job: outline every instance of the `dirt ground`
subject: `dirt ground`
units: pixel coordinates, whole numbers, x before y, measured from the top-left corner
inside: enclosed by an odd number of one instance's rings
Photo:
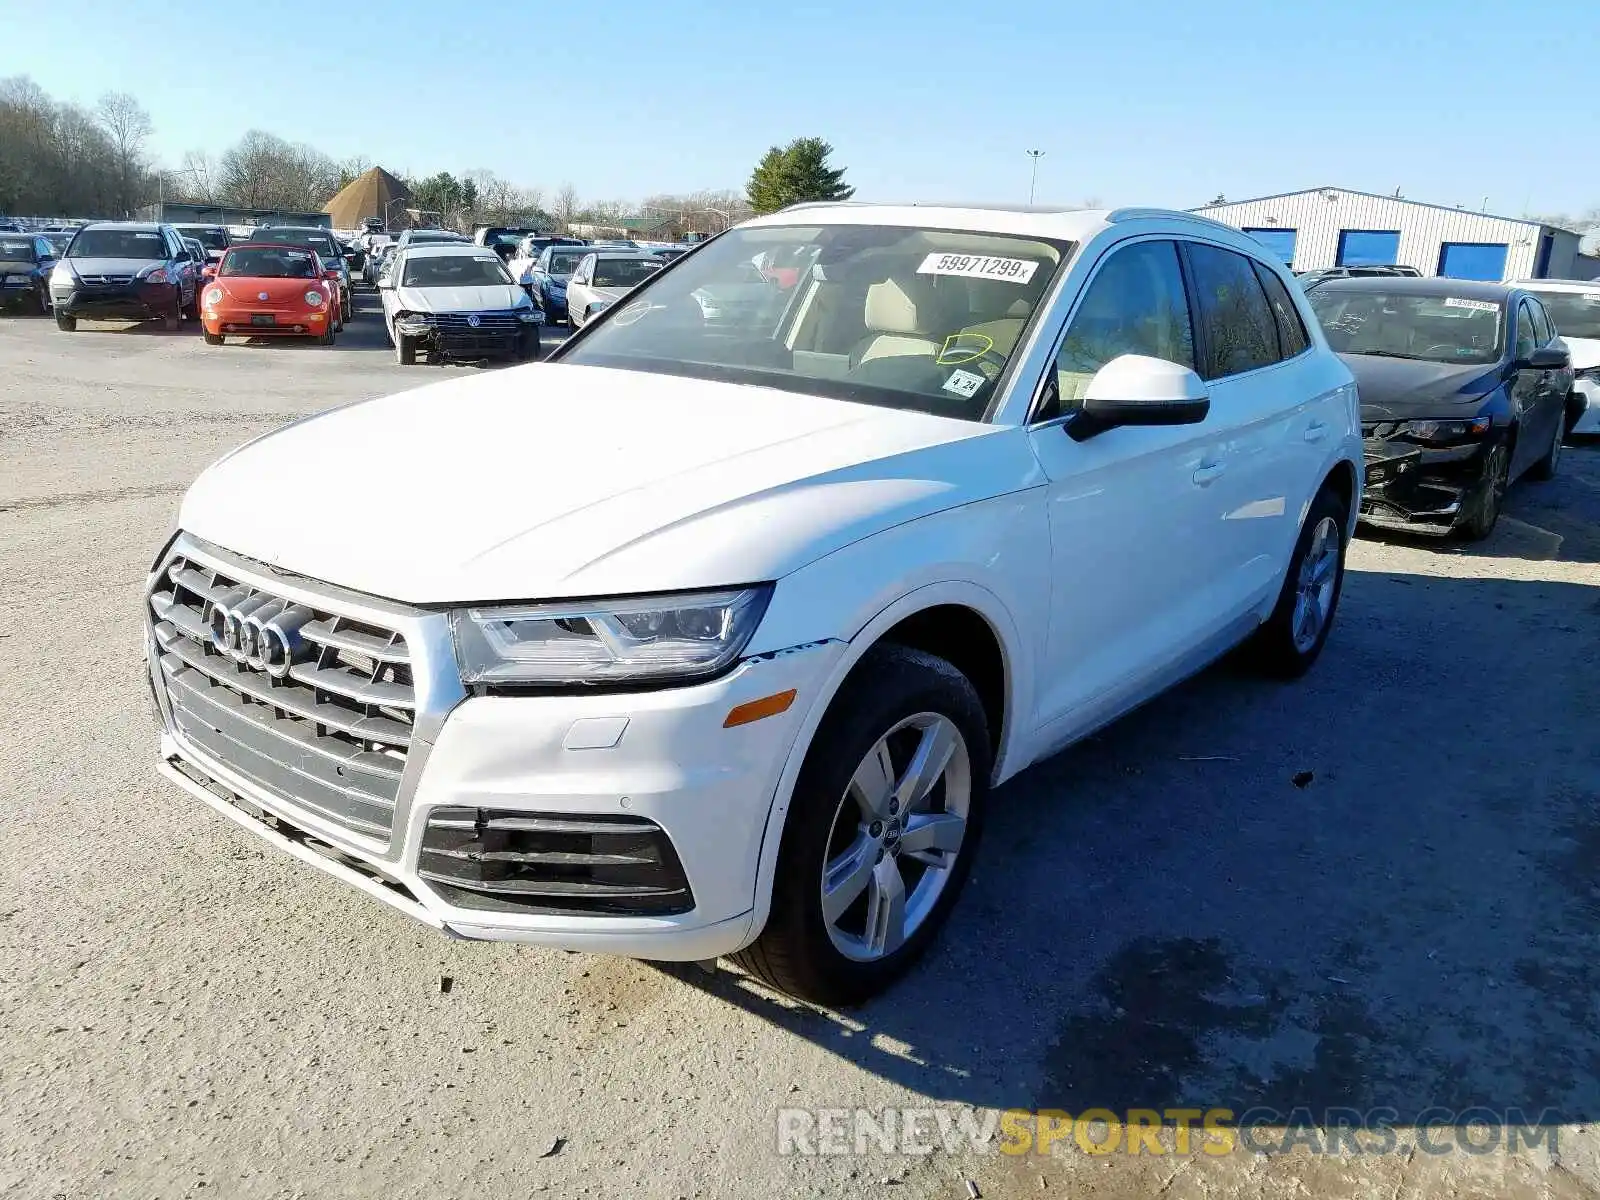
[[[1340,619],[1322,663],[1298,685],[1265,685],[1225,663],[1000,791],[972,883],[939,947],[901,988],[858,1012],[816,1012],[781,1001],[739,978],[511,946],[447,941],[258,843],[155,776],[156,734],[139,684],[140,586],[189,480],[219,452],[298,414],[474,368],[397,367],[385,347],[370,297],[340,346],[204,346],[196,334],[86,324],[71,337],[40,320],[0,321],[0,960],[0,1194],[22,1197],[376,1197],[380,1196],[855,1197],[988,1197],[1589,1196],[1600,1187],[1600,965],[1595,930],[1600,911],[1600,451],[1570,446],[1557,481],[1514,488],[1507,517],[1488,544],[1469,547],[1364,538],[1355,545]],[[780,1157],[778,1109],[960,1106],[1062,1110],[1216,1108],[1325,1121],[1328,1110],[1388,1111],[1397,1136],[1389,1153],[1312,1154],[1313,1129],[1290,1154],[1089,1155],[1067,1138],[1050,1157],[984,1151]],[[1470,1154],[1447,1129],[1418,1145],[1415,1126],[1520,1110],[1542,1142]]]

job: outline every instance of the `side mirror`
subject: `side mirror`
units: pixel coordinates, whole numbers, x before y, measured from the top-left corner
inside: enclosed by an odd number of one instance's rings
[[[392,290],[394,286],[392,280],[385,276],[378,279],[376,287],[380,290]]]
[[[206,280],[211,280],[216,277],[218,268],[213,264],[208,264],[201,269],[201,277]]]
[[[1535,349],[1529,357],[1523,361],[1526,369],[1542,371],[1564,370],[1571,365],[1571,353],[1565,346],[1551,345]]]
[[[1209,393],[1205,384],[1192,369],[1163,359],[1126,353],[1101,366],[1089,382],[1079,409],[1065,424],[1066,432],[1077,442],[1118,426],[1173,426],[1203,422],[1209,410]]]

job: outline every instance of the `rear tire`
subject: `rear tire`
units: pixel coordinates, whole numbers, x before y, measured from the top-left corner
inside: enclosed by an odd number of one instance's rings
[[[1319,657],[1331,630],[1342,590],[1348,541],[1349,514],[1347,505],[1331,485],[1325,484],[1311,505],[1297,541],[1274,611],[1248,643],[1248,655],[1263,674],[1282,679],[1293,679],[1305,674]]]
[[[1565,412],[1555,423],[1555,429],[1551,444],[1545,455],[1528,469],[1528,476],[1537,481],[1548,481],[1554,478],[1558,471],[1566,428]]]
[[[416,343],[415,339],[397,332],[394,336],[396,356],[396,360],[399,365],[406,366],[414,365],[416,360]]]
[[[61,331],[70,332],[74,332],[77,327],[77,320],[75,316],[57,312],[56,317],[56,324]]]
[[[980,839],[992,766],[989,733],[982,703],[969,680],[944,659],[903,646],[882,643],[868,651],[829,708],[810,745],[792,795],[780,845],[770,915],[758,939],[732,957],[744,969],[778,990],[824,1005],[854,1005],[887,988],[913,965],[939,932],[966,881]],[[912,763],[938,746],[949,746],[948,755],[925,787],[899,792],[913,777]],[[890,781],[896,790],[882,788],[881,821],[870,815],[857,779]],[[939,822],[954,839],[953,848],[936,849],[926,818],[956,818]],[[890,949],[871,945],[876,917],[902,936],[884,939]],[[824,910],[825,878],[841,898],[831,920]],[[870,770],[881,746],[895,755],[885,771]],[[900,888],[898,910],[892,896]]]

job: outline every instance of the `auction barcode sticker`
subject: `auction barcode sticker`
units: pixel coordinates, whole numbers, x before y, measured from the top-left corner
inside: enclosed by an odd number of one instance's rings
[[[936,252],[928,254],[916,271],[920,274],[942,275],[994,279],[1024,284],[1029,282],[1040,264],[1035,261],[1011,258],[976,255],[950,254]]]
[[[1451,297],[1444,300],[1444,306],[1449,307],[1469,309],[1476,311],[1494,312],[1498,311],[1498,305],[1491,302]]]

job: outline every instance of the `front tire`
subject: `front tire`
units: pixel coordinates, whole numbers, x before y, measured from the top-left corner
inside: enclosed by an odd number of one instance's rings
[[[209,346],[221,346],[225,344],[225,339],[224,335],[218,334],[214,334],[209,331],[204,331],[203,336],[205,344]]]
[[[794,789],[780,845],[770,916],[757,940],[733,957],[740,966],[778,990],[824,1005],[854,1005],[885,989],[909,969],[936,936],[966,881],[982,830],[992,768],[989,732],[983,705],[970,681],[942,658],[903,646],[884,643],[868,651],[833,702],[811,743]]]
[[[1489,537],[1498,522],[1509,485],[1512,443],[1509,436],[1493,448],[1484,469],[1485,481],[1471,511],[1456,528],[1460,536],[1469,541],[1480,541]]]
[[[399,365],[406,366],[414,365],[416,360],[416,342],[414,338],[396,332],[394,337],[396,360]]]
[[[1297,678],[1309,670],[1321,653],[1330,632],[1342,590],[1348,541],[1348,506],[1331,485],[1325,484],[1311,505],[1296,544],[1276,606],[1266,623],[1257,631],[1248,647],[1257,666],[1266,674],[1283,679]]]
[[[522,332],[519,336],[515,353],[515,361],[522,362],[536,361],[540,357],[541,347],[540,329],[536,326]]]
[[[59,312],[57,311],[55,319],[59,330],[66,332],[72,332],[76,331],[77,325],[77,320],[75,316]]]

